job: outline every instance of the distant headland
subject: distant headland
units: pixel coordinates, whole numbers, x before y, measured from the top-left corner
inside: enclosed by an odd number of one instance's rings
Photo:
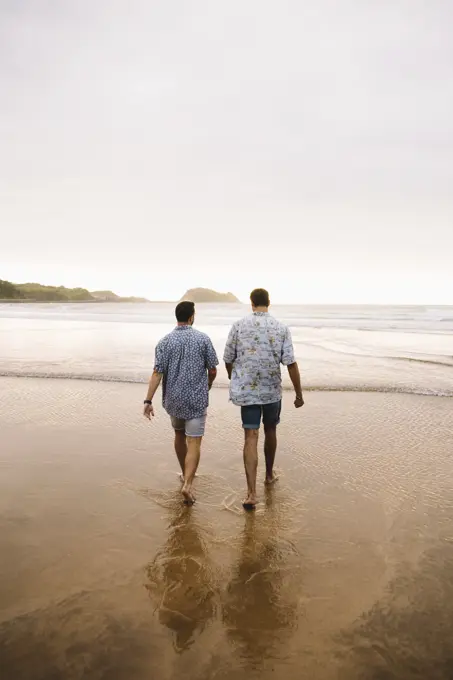
[[[0,301],[27,302],[123,302],[138,303],[149,302],[147,299],[138,297],[121,297],[109,290],[91,292],[83,288],[68,288],[61,286],[49,286],[33,283],[15,284],[4,280],[0,280]]]
[[[190,301],[196,303],[240,303],[240,300],[235,295],[230,292],[226,293],[220,293],[210,289],[204,288],[194,288],[188,290],[181,299],[181,301]]]

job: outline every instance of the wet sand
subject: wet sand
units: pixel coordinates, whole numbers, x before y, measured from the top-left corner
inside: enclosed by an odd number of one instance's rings
[[[265,468],[260,460],[261,502],[255,514],[245,514],[240,506],[244,490],[239,416],[223,390],[214,390],[196,489],[197,504],[189,509],[181,505],[177,469],[168,419],[161,409],[152,425],[140,417],[144,386],[7,378],[0,380],[0,674],[6,680],[56,680],[229,679],[271,678],[329,680],[447,679],[453,677],[453,400],[415,396],[349,393],[309,393],[303,411],[292,408],[290,395],[286,394],[277,461],[280,480],[269,492],[261,484]]]

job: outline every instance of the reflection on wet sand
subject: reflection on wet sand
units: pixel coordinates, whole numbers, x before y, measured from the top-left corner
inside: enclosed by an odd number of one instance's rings
[[[387,594],[380,600],[353,626],[339,635],[341,667],[338,680],[451,680],[453,676],[453,544],[447,540],[443,545],[423,554],[417,566],[408,573],[401,573],[388,585]]]
[[[295,582],[301,579],[295,564],[289,571],[288,555],[294,557],[295,553],[294,548],[282,539],[282,528],[281,505],[279,513],[274,505],[272,491],[268,490],[266,496],[266,508],[264,516],[251,513],[246,515],[239,556],[223,599],[223,620],[233,651],[241,656],[246,667],[257,668],[267,659],[280,658],[286,647],[285,642],[297,624],[297,592],[294,588]]]
[[[135,598],[131,596],[130,584],[123,586],[116,584],[114,598],[109,591],[80,592],[44,607],[0,623],[0,679],[7,680],[104,680],[111,678],[118,680],[128,680],[147,677],[161,651],[157,626],[143,615]]]
[[[146,587],[156,604],[159,621],[173,633],[173,642],[175,650],[180,653],[188,649],[202,632],[207,624],[215,616],[215,583],[213,566],[210,561],[205,540],[195,518],[193,510],[182,506],[178,498],[172,509],[168,537],[166,543],[146,569],[148,581]]]

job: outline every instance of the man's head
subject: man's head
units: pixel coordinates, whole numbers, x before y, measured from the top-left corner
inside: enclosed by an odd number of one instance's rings
[[[184,301],[179,303],[176,307],[175,311],[175,315],[178,323],[182,324],[186,324],[193,325],[195,313],[195,303],[188,301]]]
[[[263,308],[267,309],[270,304],[269,293],[264,288],[258,288],[253,290],[250,296],[251,303],[254,310],[258,308]]]

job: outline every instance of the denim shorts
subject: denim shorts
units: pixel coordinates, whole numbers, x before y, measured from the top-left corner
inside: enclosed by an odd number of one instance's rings
[[[182,419],[171,416],[171,420],[172,426],[175,431],[185,431],[185,435],[188,437],[202,437],[204,436],[207,413],[205,412],[203,416],[187,420]]]
[[[244,429],[259,429],[261,424],[261,419],[262,419],[264,426],[274,427],[278,425],[280,421],[281,409],[281,399],[280,401],[263,405],[258,405],[242,406],[241,408],[242,424]]]

